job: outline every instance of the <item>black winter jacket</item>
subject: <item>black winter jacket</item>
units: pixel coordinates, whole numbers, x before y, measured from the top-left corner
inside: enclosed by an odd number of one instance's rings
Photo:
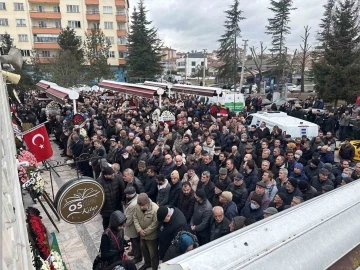
[[[209,228],[210,240],[211,241],[215,240],[226,235],[230,233],[230,229],[229,226],[230,222],[225,216],[223,220],[220,224],[216,222],[214,218],[211,219]]]
[[[124,183],[120,175],[115,175],[113,179],[106,179],[102,176],[100,176],[97,180],[98,183],[104,188],[105,196],[105,201],[103,206],[100,212],[101,215],[105,217],[110,217],[111,213],[117,210],[123,210],[122,206],[122,202],[124,198]]]
[[[163,222],[159,224],[159,235],[158,233],[159,241],[159,255],[161,261],[164,258],[165,254],[170,246],[172,241],[176,236],[178,232],[186,230],[187,224],[186,219],[183,213],[177,208],[173,206],[168,206],[168,207],[173,209],[174,211],[169,221],[170,222]]]
[[[187,221],[189,223],[194,212],[194,207],[196,200],[194,196],[194,192],[192,189],[191,192],[187,195],[185,195],[181,190],[180,193],[178,203],[178,208],[181,210],[185,217]]]
[[[248,191],[247,191],[245,183],[239,186],[235,186],[234,183],[231,183],[226,190],[231,192],[233,194],[233,198],[232,201],[236,204],[238,212],[241,213],[241,211],[245,205],[248,195]]]

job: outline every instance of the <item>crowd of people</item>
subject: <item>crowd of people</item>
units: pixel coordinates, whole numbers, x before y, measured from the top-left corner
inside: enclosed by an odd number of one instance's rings
[[[64,107],[59,115],[46,115],[45,104],[29,97],[27,106],[20,106],[18,110],[26,110],[41,122],[49,118],[47,126],[49,133],[53,133],[60,148],[64,150],[63,156],[74,159],[76,168],[85,176],[93,177],[103,186],[105,193],[105,202],[101,212],[104,231],[100,247],[103,258],[111,264],[123,259],[125,248],[122,238],[130,239],[131,250],[128,254],[134,264],[145,261],[139,269],[157,269],[160,261],[166,261],[244,227],[302,203],[360,178],[360,163],[353,163],[355,150],[348,137],[344,138],[339,150],[340,162],[335,162],[336,140],[334,136],[334,124],[319,126],[319,134],[315,138],[283,136],[280,128],[276,126],[270,131],[264,122],[258,126],[247,126],[245,112],[237,114],[229,112],[227,119],[217,116],[215,120],[209,114],[209,105],[201,104],[194,96],[183,96],[183,107],[164,102],[165,108],[174,114],[175,119],[161,124],[152,118],[153,111],[159,107],[156,101],[137,98],[138,107],[134,109],[123,108],[114,100],[102,100],[99,93],[84,94],[84,103],[79,105],[79,112],[87,119],[81,127],[72,122],[70,105]],[[347,111],[340,110],[339,127],[348,126]],[[246,105],[246,112],[259,109],[251,103]],[[286,104],[293,107],[289,114],[294,114],[298,109],[296,105]],[[360,115],[353,115],[358,123],[360,128]],[[328,120],[333,116],[328,112]],[[316,100],[308,108],[315,105]]]

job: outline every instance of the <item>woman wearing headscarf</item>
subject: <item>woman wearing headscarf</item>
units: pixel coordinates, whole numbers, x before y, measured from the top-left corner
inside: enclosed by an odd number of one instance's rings
[[[196,236],[188,232],[184,231],[180,231],[172,242],[171,246],[168,249],[163,259],[163,262],[165,262],[183,254],[192,250],[198,247],[199,245],[198,241]]]

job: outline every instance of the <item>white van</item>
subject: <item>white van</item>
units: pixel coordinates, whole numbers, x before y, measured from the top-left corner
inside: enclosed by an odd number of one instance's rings
[[[265,122],[267,127],[272,131],[272,129],[276,124],[283,132],[283,136],[289,134],[293,138],[300,137],[305,134],[310,139],[318,135],[318,125],[301,119],[289,116],[285,112],[275,112],[259,112],[251,114],[247,117],[247,122],[249,126],[254,125],[259,126],[261,122]]]
[[[218,104],[219,103],[224,106],[228,108],[233,112],[237,113],[242,111],[245,105],[245,99],[244,94],[231,92],[229,91],[223,91],[221,97],[214,96],[209,98],[209,103],[214,103]]]

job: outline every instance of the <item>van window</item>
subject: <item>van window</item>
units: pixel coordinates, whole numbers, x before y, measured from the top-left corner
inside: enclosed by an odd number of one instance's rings
[[[249,125],[251,124],[253,117],[254,116],[250,115],[246,118],[246,124]]]

